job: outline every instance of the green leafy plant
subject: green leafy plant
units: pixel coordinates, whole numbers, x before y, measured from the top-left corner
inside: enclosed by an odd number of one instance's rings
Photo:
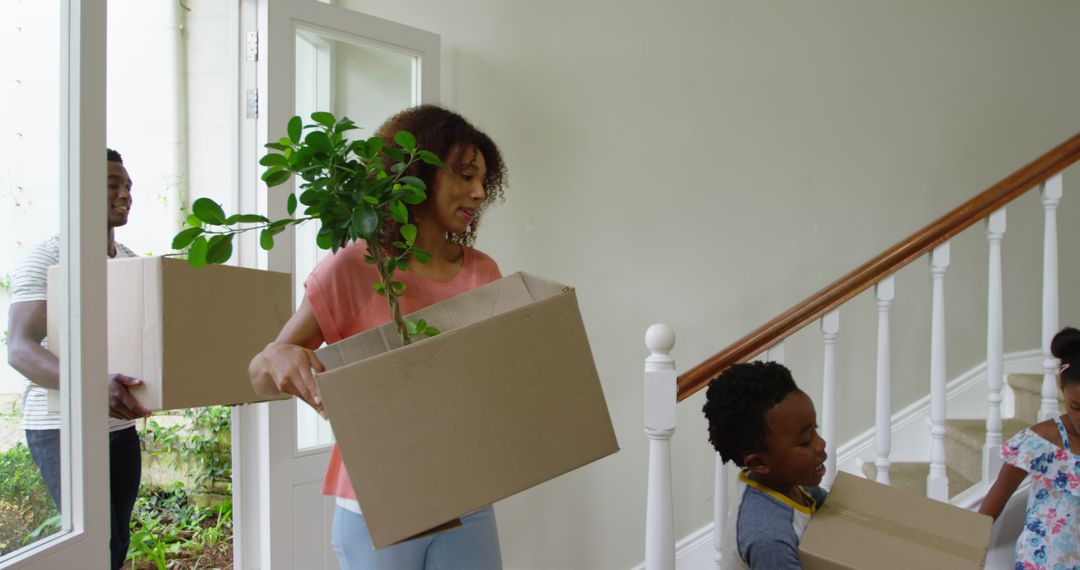
[[[224,487],[224,493],[230,492],[231,464],[231,408],[224,406],[185,409],[180,413],[189,420],[188,426],[177,424],[165,426],[152,419],[147,419],[142,431],[142,441],[144,452],[160,459],[171,467],[190,470],[194,489],[201,493],[214,493],[216,486]]]
[[[409,221],[408,206],[422,203],[427,197],[427,187],[421,179],[406,174],[411,166],[420,162],[450,169],[435,153],[418,148],[415,137],[407,131],[398,131],[394,136],[395,146],[389,146],[379,137],[351,140],[344,135],[357,126],[347,117],[338,119],[331,113],[317,112],[310,115],[313,123],[305,125],[299,116],[292,117],[287,126],[287,136],[266,145],[269,151],[259,162],[267,168],[262,177],[268,188],[283,184],[294,175],[300,179],[299,196],[290,193],[287,203],[288,218],[273,220],[258,214],[226,215],[220,204],[206,198],[195,200],[182,230],[173,238],[173,249],[186,250],[191,267],[223,263],[231,257],[233,236],[241,232],[259,230],[261,248],[268,250],[274,246],[274,237],[292,225],[318,220],[320,224],[316,239],[319,248],[337,250],[357,240],[365,240],[367,247],[366,262],[377,267],[379,282],[374,285],[377,293],[386,297],[395,327],[404,345],[416,336],[438,334],[438,330],[421,321],[412,323],[402,317],[397,298],[405,291],[405,284],[393,278],[395,271],[408,268],[410,259],[426,264],[432,255],[416,246],[417,227]],[[300,216],[295,215],[299,205],[305,206]]]
[[[47,523],[58,514],[38,469],[32,461],[28,447],[20,442],[0,455],[0,473],[4,473],[0,480],[0,554],[8,552],[27,542],[29,536],[31,541],[56,530]]]

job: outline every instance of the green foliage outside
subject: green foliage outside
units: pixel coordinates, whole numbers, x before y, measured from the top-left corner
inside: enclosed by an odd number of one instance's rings
[[[320,226],[316,240],[319,248],[337,250],[357,240],[364,240],[368,247],[367,263],[375,265],[381,278],[374,290],[386,297],[395,326],[403,344],[409,344],[412,337],[438,334],[438,330],[422,321],[411,322],[401,316],[396,298],[406,290],[403,282],[393,280],[394,271],[408,268],[410,258],[426,264],[432,255],[416,246],[417,227],[410,222],[408,206],[420,204],[427,199],[427,187],[421,179],[405,174],[410,167],[421,162],[449,169],[435,153],[417,148],[415,137],[407,131],[398,131],[394,137],[395,146],[387,146],[381,137],[353,140],[346,138],[345,133],[358,127],[345,116],[339,120],[331,113],[317,112],[310,115],[314,123],[305,125],[299,116],[292,117],[287,126],[287,136],[266,145],[270,150],[259,162],[267,168],[262,177],[268,188],[283,184],[295,174],[299,179],[299,196],[290,193],[287,203],[288,218],[273,220],[258,214],[226,214],[218,203],[206,198],[196,200],[182,230],[174,236],[172,248],[186,251],[191,267],[224,263],[231,257],[233,237],[240,232],[259,230],[261,248],[268,250],[274,246],[274,237],[290,226],[318,219]],[[305,206],[301,216],[294,217],[300,204]]]
[[[59,528],[58,512],[52,500],[26,445],[20,442],[0,456],[0,520],[0,555],[9,553],[36,539],[47,535]]]
[[[143,457],[157,458],[187,477],[162,486],[142,485],[131,520],[132,539],[127,558],[134,568],[164,569],[230,567],[232,558],[231,441],[231,407],[212,407],[181,411],[189,423],[164,427],[151,418],[142,426]],[[26,445],[21,442],[0,455],[0,556],[54,533],[60,529],[61,519]]]
[[[231,408],[222,406],[183,410],[180,414],[189,421],[188,425],[163,426],[152,418],[147,420],[141,432],[145,458],[159,459],[168,466],[188,474],[187,481],[176,481],[160,487],[146,485],[142,487],[133,512],[128,560],[137,568],[198,568],[231,566],[232,550],[231,451]]]

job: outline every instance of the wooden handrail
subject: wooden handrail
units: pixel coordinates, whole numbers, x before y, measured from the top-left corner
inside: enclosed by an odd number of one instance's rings
[[[887,250],[733,343],[678,378],[678,400],[682,401],[702,388],[731,365],[744,362],[777,344],[789,336],[925,254],[1071,165],[1080,159],[1080,132],[1068,140]]]

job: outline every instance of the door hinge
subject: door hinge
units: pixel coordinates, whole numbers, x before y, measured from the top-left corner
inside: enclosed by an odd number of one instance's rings
[[[259,31],[252,31],[247,33],[246,50],[246,59],[251,62],[258,61],[259,55]]]
[[[246,118],[251,119],[257,119],[259,116],[258,112],[259,108],[259,96],[258,89],[248,89],[246,92]]]

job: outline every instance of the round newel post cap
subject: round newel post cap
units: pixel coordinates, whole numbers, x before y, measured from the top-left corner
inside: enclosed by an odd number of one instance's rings
[[[645,337],[645,345],[654,356],[669,356],[675,344],[675,334],[672,328],[665,324],[653,324],[647,330]]]

